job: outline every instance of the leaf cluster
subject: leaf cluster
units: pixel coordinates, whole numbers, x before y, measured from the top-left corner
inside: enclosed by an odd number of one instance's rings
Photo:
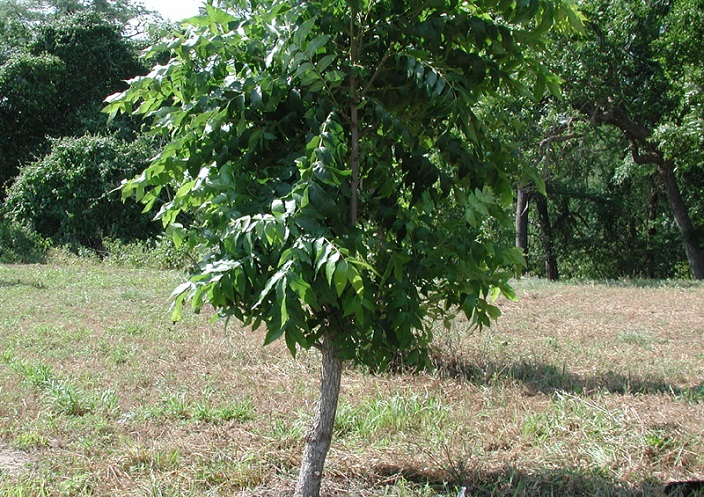
[[[208,4],[205,15],[190,20],[180,33],[151,49],[151,54],[171,50],[172,59],[130,82],[130,90],[109,98],[106,112],[139,114],[151,122],[151,132],[167,141],[164,148],[143,173],[123,186],[124,196],[135,195],[151,208],[163,188],[173,184],[176,194],[157,214],[174,238],[199,248],[204,256],[196,273],[174,291],[176,320],[187,297],[196,311],[209,302],[224,316],[267,326],[266,343],[283,337],[294,355],[298,347],[318,346],[324,335],[332,339],[341,357],[376,366],[388,364],[399,352],[419,362],[431,337],[432,322],[460,309],[479,327],[500,315],[492,300],[500,293],[513,297],[508,280],[523,260],[517,250],[488,241],[484,235],[488,222],[510,223],[505,209],[510,203],[516,162],[511,150],[491,136],[491,127],[472,111],[482,97],[501,91],[533,94],[527,86],[557,81],[533,56],[541,49],[544,30],[573,11],[560,2],[538,1],[417,2],[328,0],[316,3],[268,1],[230,4],[223,10]],[[179,221],[184,212],[197,216],[194,223],[184,227]]]

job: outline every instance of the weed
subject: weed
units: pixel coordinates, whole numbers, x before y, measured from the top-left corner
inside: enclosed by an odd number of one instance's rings
[[[689,403],[700,403],[704,401],[704,381],[698,385],[694,386],[688,386],[679,392],[675,393],[674,396],[677,400],[682,400]]]
[[[192,415],[189,404],[186,401],[186,392],[181,392],[181,393],[169,395],[163,398],[159,406],[156,406],[152,409],[150,409],[150,414],[155,417],[164,417],[168,419],[183,420],[191,419]]]
[[[53,413],[60,415],[61,414],[72,416],[82,416],[94,410],[95,406],[93,402],[89,399],[73,385],[69,381],[53,379],[46,386],[45,394],[49,405]]]
[[[0,495],[7,497],[49,497],[55,493],[50,488],[50,483],[44,480],[29,480],[23,479],[19,481],[5,480],[0,475]]]
[[[7,364],[11,364],[15,362],[15,355],[12,349],[7,349],[0,352],[0,363]]]
[[[378,397],[364,399],[359,405],[355,406],[343,402],[338,410],[335,422],[335,431],[338,436],[357,436],[369,439],[380,437],[385,438],[392,436],[396,433],[406,431],[419,431],[425,429],[433,430],[447,419],[447,408],[437,398],[430,396],[396,394],[390,397]]]
[[[635,345],[646,348],[650,346],[655,340],[655,339],[651,334],[647,332],[629,331],[624,331],[616,337],[617,341],[621,342],[626,344]]]
[[[167,449],[150,449],[143,447],[132,447],[127,449],[122,457],[121,465],[123,469],[129,473],[147,473],[152,474],[159,471],[171,470],[178,467],[181,456],[179,448]]]
[[[200,402],[196,402],[193,406],[193,419],[199,421],[218,424],[223,422],[232,421],[244,422],[254,419],[254,410],[250,399],[245,399],[240,402],[223,406],[213,406],[209,400],[205,400]]]
[[[11,364],[12,369],[16,371],[25,381],[36,387],[47,387],[54,379],[54,374],[51,367],[47,365],[39,363],[33,363],[21,361],[13,361]]]
[[[123,365],[127,363],[130,359],[130,358],[134,356],[134,352],[125,347],[120,346],[116,346],[112,348],[109,354],[109,360],[116,365]]]
[[[48,438],[39,432],[34,430],[23,432],[16,435],[13,445],[18,449],[27,451],[30,450],[49,446],[49,442]]]
[[[113,334],[127,336],[132,337],[139,336],[143,335],[146,331],[146,327],[142,324],[136,323],[122,322],[116,326],[109,328],[109,332]]]

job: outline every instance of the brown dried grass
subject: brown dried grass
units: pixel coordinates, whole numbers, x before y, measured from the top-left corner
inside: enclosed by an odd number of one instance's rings
[[[704,368],[704,287],[700,285],[556,284],[528,280],[518,283],[520,302],[500,302],[504,315],[491,330],[476,331],[459,318],[451,330],[438,329],[432,356],[437,368],[431,372],[370,375],[348,366],[343,381],[341,413],[350,430],[337,433],[327,464],[324,495],[456,495],[464,485],[469,495],[659,495],[664,482],[674,479],[704,478],[704,413],[702,407]],[[79,266],[0,266],[0,395],[0,447],[19,447],[34,459],[22,473],[0,473],[0,492],[46,490],[46,495],[285,495],[290,493],[300,459],[303,433],[317,394],[318,356],[310,351],[292,360],[282,343],[262,348],[263,333],[231,325],[226,332],[206,315],[188,315],[179,325],[169,323],[166,298],[178,275],[85,265]],[[17,362],[50,366],[54,376],[73,385],[91,409],[81,417],[57,411],[47,388],[31,384],[18,373]],[[250,417],[206,422],[196,419],[199,406],[223,408],[249,402]],[[110,407],[100,398],[109,391],[119,399]]]

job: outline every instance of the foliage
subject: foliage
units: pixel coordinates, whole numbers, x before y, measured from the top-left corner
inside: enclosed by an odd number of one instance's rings
[[[157,215],[176,238],[202,247],[207,253],[190,281],[175,290],[177,319],[183,299],[189,295],[196,310],[209,301],[225,316],[268,325],[267,343],[284,336],[291,352],[317,344],[329,330],[342,357],[376,365],[387,363],[398,350],[422,350],[432,337],[429,325],[433,318],[459,306],[476,324],[485,325],[500,312],[489,300],[500,291],[512,297],[508,280],[522,260],[515,250],[482,239],[482,224],[488,220],[510,221],[504,209],[511,199],[512,157],[471,110],[481,96],[502,87],[522,92],[522,77],[536,77],[544,86],[550,77],[529,55],[518,65],[524,46],[539,45],[554,16],[568,16],[559,3],[531,2],[525,8],[510,2],[499,11],[493,2],[475,2],[471,7],[437,2],[417,8],[401,3],[349,4],[329,1],[320,6],[263,1],[249,16],[237,18],[212,6],[183,33],[153,50],[172,49],[173,60],[132,81],[130,91],[110,98],[109,112],[130,111],[152,118],[153,134],[170,140],[145,173],[126,185],[125,194],[135,193],[150,207],[165,185],[175,185],[177,194]],[[188,231],[177,224],[181,212],[197,212],[198,220]],[[533,17],[542,22],[539,29],[528,29]]]
[[[548,159],[534,146],[524,151],[533,159],[541,161],[545,178],[552,237],[561,275],[567,278],[595,279],[636,278],[646,277],[657,278],[679,277],[679,264],[687,263],[677,228],[668,214],[668,206],[664,195],[653,195],[657,190],[652,168],[645,168],[634,164],[620,132],[614,129],[594,126],[563,108],[550,106],[539,119],[534,119],[534,143],[538,143],[546,135],[561,136],[553,131],[560,128],[559,120],[571,119],[570,128],[561,134],[574,136],[562,143],[552,143]],[[544,234],[536,222],[531,228],[529,272],[544,276]]]
[[[0,263],[40,263],[45,261],[47,251],[50,245],[48,241],[36,233],[25,227],[0,219]]]
[[[47,149],[47,137],[78,135],[104,127],[104,119],[96,126],[102,99],[109,94],[125,86],[123,80],[141,72],[142,68],[137,60],[135,50],[121,34],[121,28],[92,12],[63,17],[35,28],[30,42],[0,66],[0,180],[1,185],[16,175],[19,166],[41,156]],[[123,120],[121,127],[127,129],[133,126]]]
[[[66,66],[59,58],[49,55],[34,56],[27,54],[22,54],[11,59],[0,67],[0,92],[3,96],[0,100],[0,148],[2,155],[0,162],[0,184],[4,183],[16,173],[17,163],[22,157],[26,157],[31,153],[39,152],[36,147],[44,138],[44,134],[55,134],[61,125],[62,114],[57,105],[59,89],[55,83],[66,76]]]
[[[155,234],[156,226],[135,204],[123,206],[116,191],[122,179],[131,176],[145,164],[152,151],[144,142],[127,143],[114,137],[107,137],[86,135],[78,138],[61,138],[53,141],[51,152],[44,158],[23,168],[18,177],[8,191],[5,207],[7,217],[12,221],[29,223],[36,232],[59,243],[65,243],[95,248],[101,247],[103,238],[121,238],[126,240],[143,239]]]
[[[701,248],[704,231],[702,203],[704,188],[701,150],[703,129],[700,66],[695,60],[703,48],[700,35],[701,1],[647,2],[624,0],[613,2],[590,0],[581,4],[589,20],[585,34],[566,42],[555,39],[547,63],[564,78],[565,99],[541,102],[529,117],[532,128],[533,146],[525,149],[526,156],[541,163],[548,187],[550,220],[560,266],[568,276],[599,278],[680,276],[679,269],[687,260],[682,241]],[[676,214],[669,193],[678,184],[683,202]],[[541,243],[533,243],[531,262],[537,265],[542,255]],[[557,139],[547,155],[544,147],[547,139]],[[664,188],[668,170],[677,180]],[[680,220],[687,216],[691,217],[691,230]]]
[[[78,13],[96,12],[106,19],[124,25],[137,21],[146,16],[155,14],[146,9],[143,3],[129,0],[0,0],[0,29],[11,24],[18,24],[30,29],[38,24],[46,23],[58,18]]]
[[[123,80],[133,76],[143,70],[136,57],[135,51],[121,34],[122,27],[109,21],[95,13],[82,13],[59,18],[54,22],[41,26],[36,32],[32,42],[28,48],[31,54],[49,54],[59,58],[65,63],[67,72],[72,77],[60,86],[60,101],[64,109],[78,108],[90,104],[97,105],[109,94],[124,86]]]

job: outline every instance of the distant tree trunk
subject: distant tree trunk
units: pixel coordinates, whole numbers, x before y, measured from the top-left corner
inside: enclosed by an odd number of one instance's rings
[[[647,241],[647,245],[645,257],[645,269],[644,274],[647,278],[651,279],[655,277],[655,268],[654,239],[657,233],[655,222],[657,218],[658,188],[657,179],[657,175],[652,175],[650,179],[650,183],[648,207],[648,218]]]
[[[704,251],[696,239],[695,232],[689,213],[682,198],[681,193],[674,174],[674,166],[671,161],[663,161],[662,164],[658,164],[660,175],[665,186],[669,203],[679,230],[684,241],[686,253],[690,267],[690,272],[693,279],[698,280],[704,279]]]
[[[545,254],[545,265],[547,278],[554,281],[559,279],[558,267],[555,252],[554,243],[547,205],[547,198],[543,195],[539,193],[535,195],[535,201]]]
[[[310,430],[306,433],[306,440],[300,472],[294,495],[296,497],[318,497],[320,493],[321,482],[324,464],[331,443],[334,421],[339,397],[342,368],[342,362],[338,356],[338,352],[331,342],[330,337],[326,336],[323,341],[321,349],[322,355],[322,368],[319,400]]]
[[[528,235],[529,219],[528,212],[530,201],[530,194],[529,187],[527,186],[522,188],[518,188],[517,193],[516,222],[516,247],[521,249],[527,260],[528,258]]]

